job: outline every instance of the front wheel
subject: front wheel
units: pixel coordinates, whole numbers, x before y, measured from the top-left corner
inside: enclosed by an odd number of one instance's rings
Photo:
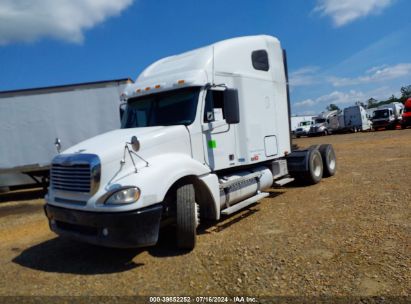
[[[195,192],[194,188],[192,184],[187,184],[177,189],[177,202],[176,200],[177,214],[176,218],[177,226],[177,244],[178,248],[191,250],[195,247],[196,241],[196,230],[199,224],[199,213],[198,206],[195,201]]]

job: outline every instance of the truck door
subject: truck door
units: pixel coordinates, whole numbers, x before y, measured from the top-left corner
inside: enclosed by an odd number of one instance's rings
[[[214,170],[226,169],[237,164],[236,145],[235,130],[237,126],[227,124],[224,115],[224,92],[220,90],[209,89],[206,93],[202,127],[203,135],[203,142],[205,161],[213,171]]]

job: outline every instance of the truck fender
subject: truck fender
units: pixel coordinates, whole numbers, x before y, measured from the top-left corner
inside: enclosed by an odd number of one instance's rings
[[[210,169],[205,165],[193,159],[187,155],[174,153],[176,154],[165,154],[154,157],[150,159],[150,163],[157,164],[147,168],[150,174],[144,177],[156,181],[155,187],[157,194],[157,199],[160,203],[165,199],[167,194],[175,185],[183,183],[190,183],[194,185],[196,192],[196,198],[197,202],[200,206],[200,211],[202,215],[210,219],[218,219],[220,210],[219,199],[219,187],[217,175],[210,173]]]

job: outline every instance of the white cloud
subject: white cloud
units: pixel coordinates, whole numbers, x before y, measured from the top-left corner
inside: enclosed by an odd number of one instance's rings
[[[294,106],[297,107],[311,107],[317,104],[318,104],[318,99],[315,100],[311,99],[307,99],[299,102],[294,103]]]
[[[330,104],[335,104],[341,108],[341,109],[354,104],[358,101],[366,102],[369,98],[373,97],[378,100],[383,100],[387,99],[393,95],[400,96],[400,91],[396,88],[391,87],[387,86],[382,87],[378,87],[378,88],[366,91],[351,90],[347,91],[334,91],[328,94],[323,95],[313,99],[307,99],[297,102],[293,104],[293,108],[298,109],[298,113],[303,113],[315,111],[319,112],[323,110]]]
[[[385,66],[387,65],[372,68],[367,71],[365,76],[362,76],[354,78],[329,77],[328,81],[334,86],[338,87],[345,86],[349,86],[362,84],[383,82],[386,81],[396,79],[407,76],[411,76],[411,63],[402,63],[392,66]]]
[[[395,0],[317,0],[317,5],[313,11],[319,12],[323,15],[330,16],[333,20],[334,24],[338,27],[343,26],[359,18],[364,17],[371,14],[375,14],[380,12],[392,4]]]
[[[351,90],[347,92],[335,91],[319,97],[314,99],[308,99],[295,103],[294,106],[298,108],[301,107],[311,107],[319,105],[323,105],[324,107],[332,103],[338,105],[350,104],[354,104],[356,101],[365,99],[365,94],[360,91]]]
[[[319,82],[318,76],[317,73],[319,69],[319,67],[313,66],[308,66],[299,69],[290,73],[290,85],[295,87],[298,86],[303,86],[315,84]]]
[[[118,15],[134,1],[132,0],[0,0],[0,45],[12,43],[21,41],[28,42],[34,41],[44,37],[49,37],[77,43],[82,42],[84,38],[84,31],[93,27],[110,17]]]

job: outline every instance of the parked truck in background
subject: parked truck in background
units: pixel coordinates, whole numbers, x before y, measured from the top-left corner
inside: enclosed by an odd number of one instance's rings
[[[310,128],[309,132],[309,136],[326,135],[330,134],[339,130],[340,126],[339,119],[339,111],[337,110],[332,110],[334,111],[330,111],[322,112],[321,114],[314,118],[314,123]]]
[[[401,126],[404,129],[410,126],[411,126],[411,98],[408,98],[404,105],[404,109],[402,117]]]
[[[371,130],[372,126],[372,123],[368,118],[366,110],[361,106],[360,105],[356,105],[354,106],[348,107],[343,110],[344,116],[344,126],[342,127],[344,130],[353,132]]]
[[[388,104],[378,107],[378,109],[374,111],[372,120],[373,128],[375,129],[379,129],[383,128],[388,129],[395,129],[398,124],[401,124],[404,105],[398,102],[393,102],[395,103]]]
[[[153,245],[157,242],[161,223],[172,223],[176,226],[177,244],[180,248],[193,249],[196,241],[196,231],[200,217],[217,220],[222,216],[231,214],[268,196],[267,190],[274,183],[282,185],[296,178],[310,184],[319,183],[322,177],[333,175],[336,170],[336,157],[331,145],[314,146],[304,150],[291,150],[290,110],[285,55],[277,38],[263,35],[235,38],[157,61],[143,71],[134,84],[130,84],[121,96],[128,103],[122,121],[122,128],[95,137],[73,146],[53,159],[51,171],[51,182],[46,199],[45,212],[52,230],[62,236],[90,243],[115,247],[135,247]]]
[[[306,120],[308,121],[304,121],[300,122],[298,128],[296,128],[294,133],[297,138],[301,137],[302,136],[308,136],[310,129],[314,122],[313,120]]]

